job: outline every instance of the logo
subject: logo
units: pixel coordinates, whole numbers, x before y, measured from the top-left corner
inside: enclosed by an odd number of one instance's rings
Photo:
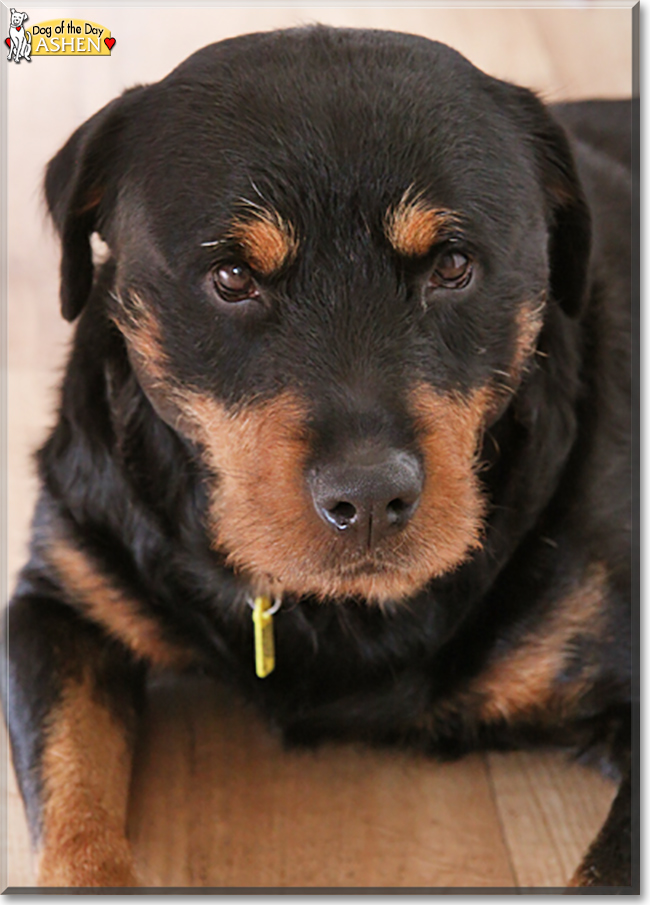
[[[26,13],[20,13],[11,8],[11,22],[9,36],[5,42],[10,49],[8,59],[17,62],[22,58],[29,60],[34,56],[111,56],[111,52],[116,43],[109,30],[97,23],[79,19],[60,19],[44,21],[25,29],[22,22],[29,18]]]
[[[21,58],[31,62],[31,35],[24,29],[24,21],[29,17],[26,13],[10,8],[10,15],[9,37],[4,40],[9,48],[8,61],[12,60],[16,63],[20,63]]]

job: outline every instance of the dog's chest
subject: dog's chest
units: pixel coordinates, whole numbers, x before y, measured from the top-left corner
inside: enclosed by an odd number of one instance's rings
[[[483,652],[475,644],[439,655],[427,653],[425,637],[392,637],[388,627],[365,638],[342,632],[327,636],[313,629],[311,636],[293,633],[277,619],[276,670],[268,678],[247,683],[262,708],[296,740],[309,741],[328,737],[429,740],[433,745],[454,739],[477,740],[483,732],[499,732],[508,727],[532,725],[548,731],[592,714],[593,690],[601,678],[602,648],[607,631],[605,570],[596,564],[558,600],[543,619],[528,628],[518,625]],[[254,670],[252,649],[247,664],[251,677]]]

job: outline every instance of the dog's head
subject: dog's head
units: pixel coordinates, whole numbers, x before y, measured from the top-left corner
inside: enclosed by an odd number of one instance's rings
[[[353,595],[380,601],[408,596],[432,578],[451,573],[481,545],[488,503],[478,472],[483,431],[503,413],[525,375],[549,305],[575,317],[583,295],[589,244],[589,220],[565,137],[533,94],[485,76],[450,48],[427,40],[390,33],[315,29],[245,36],[203,49],[158,84],[132,90],[102,110],[79,129],[48,167],[47,201],[62,238],[62,305],[65,318],[75,319],[89,295],[94,275],[90,238],[97,231],[110,248],[116,270],[108,314],[122,333],[136,377],[160,417],[194,444],[212,474],[208,526],[215,547],[225,552],[232,566],[260,585],[326,597]]]
[[[28,18],[27,14],[23,12],[19,12],[13,8],[11,8],[10,13],[10,25],[13,27],[18,27],[22,26],[23,22]]]

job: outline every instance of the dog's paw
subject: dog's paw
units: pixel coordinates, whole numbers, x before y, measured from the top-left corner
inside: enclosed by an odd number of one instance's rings
[[[607,823],[586,855],[568,885],[567,893],[576,888],[606,888],[614,892],[632,887],[633,883],[630,830],[629,825],[618,827],[618,833],[612,833]]]
[[[601,888],[615,891],[630,888],[632,884],[630,864],[621,863],[614,865],[610,865],[605,869],[598,865],[585,860],[576,872],[568,884],[566,893],[570,893],[573,889],[586,888]]]
[[[614,890],[632,887],[632,871],[629,846],[595,847],[591,849],[568,884],[567,891],[577,888],[606,888]]]
[[[568,885],[567,893],[576,888],[599,888],[617,892],[629,890],[638,885],[633,866],[632,811],[632,785],[630,773],[626,772],[607,819],[598,835],[590,847],[581,864]]]
[[[45,847],[40,856],[38,866],[38,886],[43,887],[91,888],[134,887],[141,886],[135,870],[129,845],[125,838],[119,837],[108,831],[103,834],[95,833],[91,836],[84,834],[82,830]]]

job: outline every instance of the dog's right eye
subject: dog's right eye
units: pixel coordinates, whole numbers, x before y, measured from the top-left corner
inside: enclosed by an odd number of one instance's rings
[[[470,283],[473,273],[473,267],[471,259],[466,254],[450,248],[438,257],[434,271],[429,280],[429,286],[434,289],[438,288],[457,289],[465,288]]]
[[[243,265],[231,263],[232,264],[222,264],[213,270],[212,277],[214,287],[220,299],[228,304],[234,304],[259,298],[260,294],[259,288],[250,271]]]

